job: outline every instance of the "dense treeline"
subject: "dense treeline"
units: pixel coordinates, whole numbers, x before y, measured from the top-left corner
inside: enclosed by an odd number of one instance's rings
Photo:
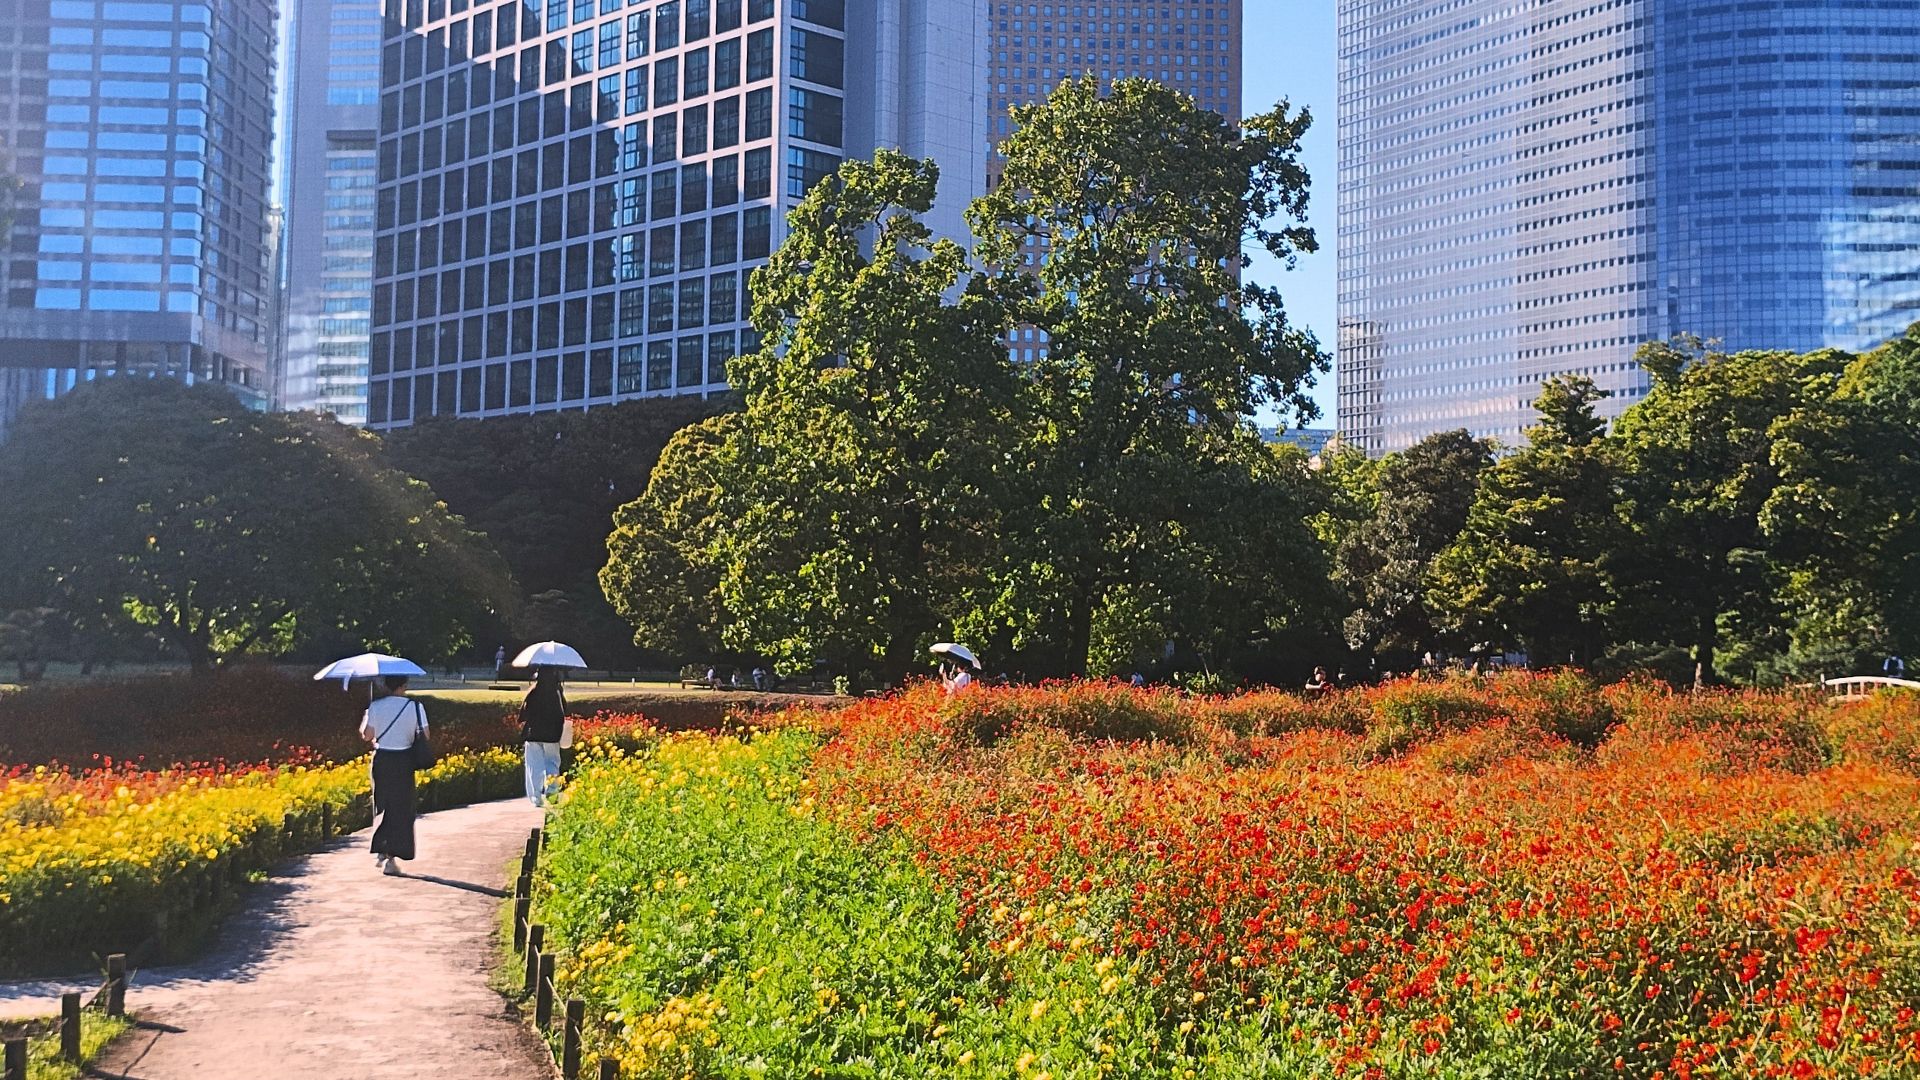
[[[937,167],[890,152],[841,166],[792,212],[785,243],[753,278],[753,319],[765,347],[728,367],[736,395],[482,421],[430,421],[380,440],[319,418],[251,415],[216,392],[113,379],[27,411],[0,457],[0,659],[95,658],[155,649],[210,670],[241,654],[307,655],[367,642],[433,659],[490,656],[495,641],[563,637],[606,666],[760,661],[890,679],[921,668],[934,640],[961,638],[1010,675],[1188,673],[1295,682],[1318,664],[1360,676],[1450,657],[1523,651],[1534,663],[1756,684],[1857,670],[1920,645],[1920,327],[1870,353],[1719,352],[1687,338],[1641,350],[1653,387],[1610,428],[1597,415],[1603,392],[1579,377],[1547,382],[1525,444],[1505,448],[1454,430],[1377,461],[1336,445],[1319,459],[1261,441],[1248,418],[1265,410],[1312,418],[1309,390],[1329,361],[1312,335],[1289,322],[1278,291],[1253,279],[1243,248],[1256,243],[1283,263],[1315,248],[1298,145],[1310,118],[1285,106],[1235,125],[1157,82],[1070,82],[1019,115],[1001,184],[970,206],[971,248],[933,236],[920,219],[936,202]]]
[[[1920,324],[1903,337],[1860,356],[1839,351],[1719,353],[1690,340],[1645,346],[1638,356],[1653,388],[1608,430],[1594,413],[1603,394],[1584,378],[1562,377],[1545,385],[1537,403],[1540,419],[1519,448],[1476,447],[1464,432],[1445,433],[1379,463],[1336,452],[1327,471],[1348,509],[1336,562],[1353,606],[1343,625],[1352,648],[1409,655],[1432,649],[1462,654],[1477,647],[1524,650],[1535,663],[1590,665],[1608,671],[1650,669],[1672,679],[1764,683],[1877,668],[1879,658],[1920,647],[1920,518]]]

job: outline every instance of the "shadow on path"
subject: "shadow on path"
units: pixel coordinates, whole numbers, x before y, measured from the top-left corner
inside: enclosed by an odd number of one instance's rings
[[[383,876],[365,849],[366,834],[338,840],[285,867],[251,893],[220,929],[221,942],[207,956],[190,964],[137,971],[130,979],[127,1003],[143,1022],[99,1060],[92,1075],[130,1080],[439,1080],[530,1080],[551,1075],[542,1050],[487,980],[496,958],[497,900],[505,891],[479,883],[499,879],[541,815],[521,799],[429,814],[418,825],[419,873]],[[48,989],[48,983],[0,987],[0,1008],[19,1001],[29,986]],[[35,994],[41,1013],[67,987]]]

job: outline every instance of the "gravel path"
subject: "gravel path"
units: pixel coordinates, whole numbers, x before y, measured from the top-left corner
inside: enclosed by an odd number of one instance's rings
[[[219,951],[194,964],[138,971],[129,983],[128,1004],[143,1026],[112,1049],[93,1075],[136,1080],[303,1080],[542,1080],[553,1075],[540,1047],[488,983],[502,881],[541,812],[516,799],[430,814],[418,824],[418,857],[399,878],[379,875],[366,848],[366,832],[335,842],[279,872],[226,921]],[[60,983],[0,985],[0,1017],[57,1012]]]

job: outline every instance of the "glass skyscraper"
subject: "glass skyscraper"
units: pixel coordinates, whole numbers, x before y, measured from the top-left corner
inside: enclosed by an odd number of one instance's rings
[[[0,0],[0,170],[18,179],[0,262],[6,297],[0,320],[0,425],[25,400],[53,395],[97,374],[159,375],[227,383],[250,404],[266,405],[273,330],[270,309],[268,199],[275,40],[273,5],[262,0]]]
[[[293,10],[290,82],[286,114],[287,200],[283,344],[278,396],[280,408],[330,413],[346,423],[365,424],[374,248],[374,215],[380,64],[383,33],[379,0],[298,0]]]
[[[1339,0],[1340,129],[1339,228],[1339,423],[1345,439],[1374,453],[1402,449],[1430,433],[1456,427],[1518,443],[1541,381],[1557,373],[1584,373],[1615,394],[1605,408],[1615,415],[1647,392],[1631,356],[1638,344],[1685,331],[1721,340],[1726,348],[1867,347],[1920,318],[1920,0],[1700,3],[1671,0],[1606,0],[1578,6],[1505,0]]]
[[[468,0],[387,0],[378,140],[369,420],[376,428],[403,425],[429,415],[475,416],[588,406],[634,396],[707,393],[725,388],[725,361],[757,344],[747,323],[747,278],[779,242],[788,210],[847,155],[865,157],[882,145],[941,162],[944,192],[928,223],[938,235],[964,236],[963,209],[985,175],[984,0],[517,0],[477,5]]]

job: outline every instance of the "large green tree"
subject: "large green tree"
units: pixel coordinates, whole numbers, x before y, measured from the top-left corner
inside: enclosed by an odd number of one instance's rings
[[[1303,223],[1309,182],[1299,152],[1310,117],[1285,105],[1236,125],[1157,81],[1125,80],[1106,86],[1090,78],[1064,82],[1045,102],[1017,109],[999,184],[969,210],[980,257],[1013,322],[1040,335],[1045,345],[1021,366],[1032,421],[1016,457],[1022,471],[1014,533],[1032,542],[1008,545],[1001,560],[997,603],[981,611],[980,630],[1023,648],[1051,651],[1065,671],[1085,671],[1097,619],[1117,602],[1131,620],[1142,606],[1167,613],[1169,629],[1190,634],[1248,611],[1283,617],[1288,585],[1276,562],[1314,574],[1317,555],[1291,492],[1299,477],[1274,467],[1247,418],[1266,404],[1312,416],[1306,390],[1327,361],[1311,334],[1289,323],[1278,291],[1253,280],[1243,248],[1251,241],[1286,263],[1316,244]]]
[[[729,622],[721,595],[717,545],[731,516],[725,511],[730,489],[720,460],[737,444],[732,441],[742,422],[738,413],[714,416],[677,433],[661,454],[643,496],[617,510],[600,581],[606,599],[630,626],[636,643],[682,659],[710,659],[725,650],[721,635]]]
[[[681,397],[637,400],[585,411],[553,412],[479,420],[436,417],[386,435],[389,456],[396,465],[424,481],[475,530],[485,534],[507,563],[525,599],[510,631],[530,640],[557,637],[577,646],[596,667],[626,666],[644,660],[632,649],[631,632],[605,598],[597,581],[615,511],[645,490],[653,467],[676,431],[738,404],[729,397],[706,399]]]
[[[1605,619],[1612,597],[1609,562],[1621,535],[1615,510],[1615,475],[1604,438],[1606,424],[1596,416],[1595,404],[1608,395],[1585,376],[1562,376],[1547,382],[1535,404],[1540,419],[1527,431],[1528,446],[1502,458],[1484,472],[1461,533],[1432,563],[1427,601],[1441,629],[1459,638],[1526,649],[1536,663],[1591,662],[1607,645]]]
[[[1687,649],[1698,683],[1719,682],[1723,645],[1740,644],[1745,674],[1782,647],[1787,580],[1761,523],[1761,513],[1781,482],[1773,453],[1776,424],[1814,402],[1825,400],[1846,359],[1841,353],[1745,352],[1724,356],[1693,340],[1645,345],[1637,357],[1654,381],[1648,396],[1626,411],[1613,430],[1621,473],[1621,514],[1627,530],[1616,575],[1621,636],[1648,645],[1665,644]]]
[[[884,150],[872,162],[849,162],[817,185],[790,215],[785,243],[753,278],[754,321],[765,345],[729,365],[729,379],[742,395],[744,410],[713,444],[689,445],[672,472],[656,471],[649,498],[623,512],[602,583],[647,635],[685,619],[630,595],[648,585],[653,570],[673,565],[669,580],[716,579],[723,618],[719,637],[731,650],[767,656],[791,670],[824,659],[897,677],[986,589],[986,553],[1002,539],[997,525],[1015,382],[998,341],[1005,319],[995,299],[969,284],[968,253],[950,240],[935,241],[920,218],[934,203],[937,167]],[[658,526],[686,499],[693,517],[721,519],[701,552],[672,541]],[[696,475],[717,488],[710,511],[683,482]]]
[[[1381,461],[1374,476],[1377,489],[1371,516],[1348,527],[1334,551],[1335,579],[1348,592],[1350,611],[1343,624],[1349,647],[1360,652],[1382,652],[1402,656],[1461,641],[1441,634],[1427,596],[1433,561],[1454,542],[1465,525],[1483,473],[1493,461],[1493,444],[1459,430],[1438,433]]]
[[[242,653],[281,654],[310,642],[362,641],[437,660],[467,645],[475,628],[511,597],[510,577],[492,550],[438,503],[429,489],[385,464],[378,439],[330,421],[250,412],[220,387],[188,387],[170,380],[105,379],[26,410],[0,455],[0,485],[11,505],[0,521],[0,580],[12,607],[57,609],[82,631],[148,630],[202,672]]]
[[[1771,460],[1780,477],[1764,508],[1761,525],[1792,574],[1791,605],[1798,613],[1793,630],[1793,667],[1805,673],[1853,671],[1885,652],[1920,653],[1920,461],[1920,323],[1901,338],[1850,361],[1828,395],[1815,395],[1774,424]]]

